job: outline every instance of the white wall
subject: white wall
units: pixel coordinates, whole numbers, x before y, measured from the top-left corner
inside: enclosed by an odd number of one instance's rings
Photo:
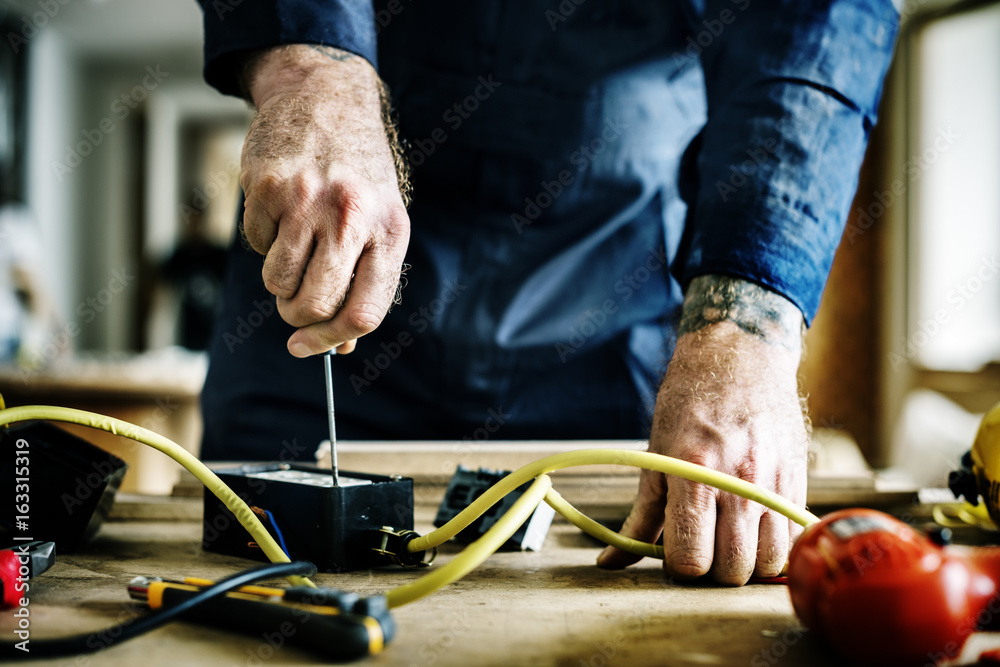
[[[916,128],[911,167],[920,180],[914,189],[912,298],[908,346],[916,363],[930,369],[972,371],[1000,358],[1000,273],[1000,134],[1000,4],[934,22],[923,30],[919,43]]]
[[[141,261],[162,259],[179,230],[177,198],[176,147],[170,143],[179,137],[179,122],[189,117],[249,115],[241,101],[221,96],[201,81],[202,15],[195,0],[103,0],[99,2],[52,3],[57,12],[43,21],[29,40],[27,169],[27,202],[39,224],[47,261],[42,270],[64,319],[79,326],[75,349],[113,351],[127,349],[136,336],[135,312],[140,300],[140,280],[131,281],[95,314],[89,300],[98,296],[124,267],[127,274],[138,276]],[[32,19],[39,6],[30,0],[12,0],[7,7]],[[68,150],[81,152],[79,162],[67,161]],[[122,96],[138,104],[133,110],[122,103]],[[174,114],[164,124],[163,108]],[[142,233],[146,236],[144,249],[138,244]],[[147,143],[144,148],[137,143],[145,134]],[[159,80],[149,77],[153,71],[163,75]]]
[[[31,40],[28,74],[28,84],[27,203],[37,220],[46,254],[46,265],[41,272],[62,313],[73,313],[79,296],[77,276],[79,272],[78,231],[75,221],[76,178],[72,173],[59,182],[51,165],[65,161],[65,148],[69,143],[74,114],[74,103],[78,96],[78,70],[66,45],[53,30],[43,30]]]

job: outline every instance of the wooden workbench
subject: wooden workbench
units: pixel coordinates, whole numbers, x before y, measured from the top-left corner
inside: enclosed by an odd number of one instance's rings
[[[785,587],[758,584],[737,589],[702,585],[673,585],[666,580],[658,563],[648,560],[623,571],[602,571],[593,565],[599,547],[568,524],[555,524],[541,553],[499,553],[459,583],[393,612],[398,625],[397,636],[384,652],[366,662],[373,665],[547,665],[573,667],[585,665],[774,665],[840,665],[816,639],[803,633],[792,612]],[[200,551],[200,523],[189,521],[113,521],[105,525],[97,539],[85,553],[60,556],[57,566],[31,583],[31,638],[36,639],[100,629],[131,617],[142,609],[131,604],[125,585],[136,575],[219,578],[252,564],[247,561]],[[40,665],[140,665],[144,667],[188,665],[319,664],[311,654],[286,647],[273,656],[271,646],[262,639],[179,622],[93,656],[32,663]],[[316,577],[317,583],[367,594],[383,591],[421,575],[419,570],[389,569]],[[0,636],[12,638],[12,618],[8,613],[0,615]],[[430,515],[418,516],[419,529],[429,530]],[[447,547],[438,558],[443,563],[456,549]]]
[[[785,586],[752,584],[738,589],[705,584],[681,585],[667,581],[658,563],[648,559],[623,571],[602,571],[593,565],[599,546],[566,523],[555,523],[541,552],[500,552],[460,582],[393,612],[399,631],[383,653],[355,664],[418,667],[461,665],[592,667],[640,665],[747,665],[751,667],[850,666],[796,621]],[[188,575],[217,579],[256,563],[200,550],[200,522],[189,520],[107,522],[86,553],[59,556],[57,566],[30,584],[31,638],[36,639],[101,630],[146,611],[129,600],[125,586],[137,574],[177,579]],[[264,639],[178,622],[95,655],[30,663],[34,665],[134,667],[305,665],[323,664],[312,654],[286,646],[276,651]],[[343,574],[319,574],[316,583],[369,595],[407,582],[427,571],[392,568]],[[974,656],[984,649],[1000,647],[1000,633],[979,633],[970,639],[963,656]],[[9,612],[0,612],[0,637],[12,640],[14,624]],[[418,531],[429,532],[432,514],[418,507]],[[199,502],[189,498],[174,516],[194,515]],[[446,544],[437,562],[442,564],[458,550]]]
[[[530,665],[568,667],[601,667],[607,665],[660,665],[839,666],[847,664],[796,621],[785,586],[751,585],[740,588],[717,587],[707,582],[683,585],[667,582],[659,563],[648,559],[624,571],[604,571],[593,566],[600,545],[557,518],[541,552],[498,553],[460,582],[393,612],[399,631],[384,652],[360,664],[418,667],[457,665]],[[188,576],[218,579],[256,563],[201,550],[201,499],[122,496],[94,542],[81,554],[59,555],[57,566],[31,583],[31,638],[35,639],[100,630],[144,612],[129,600],[125,586],[137,574],[179,579]],[[179,622],[92,656],[31,663],[39,665],[175,667],[179,665],[309,665],[322,663],[314,655],[286,646],[276,652],[266,640]],[[428,532],[450,474],[458,463],[512,468],[561,448],[550,443],[527,452],[500,443],[477,447],[473,455],[452,445],[376,449],[370,445],[345,446],[340,457],[344,468],[370,470],[390,465],[415,477],[417,531]],[[596,465],[585,474],[571,470],[553,473],[557,488],[585,513],[608,520],[623,517],[635,488],[635,471],[614,473]],[[369,595],[409,582],[428,570],[387,569],[315,577],[318,584]],[[0,638],[13,639],[13,618],[0,612]],[[810,493],[833,493],[845,484],[825,485],[816,478]],[[448,561],[459,547],[445,544],[436,564]],[[894,499],[901,496],[863,487],[861,499],[877,492]],[[852,495],[850,505],[867,504]],[[1000,635],[986,636],[997,647]],[[639,447],[618,442],[620,448]]]

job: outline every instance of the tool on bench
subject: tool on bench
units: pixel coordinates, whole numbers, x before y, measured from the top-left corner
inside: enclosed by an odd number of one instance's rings
[[[842,654],[866,665],[930,665],[958,657],[968,636],[976,631],[1000,629],[1000,547],[949,546],[950,529],[936,526],[926,534],[888,515],[870,509],[850,509],[831,513],[807,528],[796,541],[789,556],[788,582],[792,603],[801,621],[826,639]],[[1000,521],[1000,403],[984,416],[970,453],[963,458],[963,469],[952,474],[948,482],[953,492],[976,506],[982,497],[994,521]]]
[[[55,543],[50,541],[33,541],[19,544],[0,550],[0,609],[6,609],[24,605],[30,585],[30,579],[39,576],[55,564]]]
[[[360,599],[357,595],[327,588],[297,587],[282,589],[251,585],[212,599],[182,614],[182,618],[262,638],[274,648],[287,644],[306,649],[331,660],[352,660],[380,652],[393,636],[395,627],[383,595]],[[190,577],[181,582],[140,576],[133,579],[127,588],[131,598],[145,602],[153,610],[173,607],[191,598],[215,582]]]
[[[852,509],[833,512],[805,530],[796,541],[789,556],[788,585],[794,609],[803,623],[831,643],[840,653],[865,665],[925,665],[956,657],[970,633],[1000,626],[1000,547],[946,546],[950,531],[946,529],[925,534],[886,514],[868,509]]]
[[[956,497],[964,497],[967,502],[974,506],[978,506],[981,495],[991,520],[1000,527],[1000,403],[984,415],[971,449],[962,458],[960,469],[950,472],[948,480],[949,487]]]

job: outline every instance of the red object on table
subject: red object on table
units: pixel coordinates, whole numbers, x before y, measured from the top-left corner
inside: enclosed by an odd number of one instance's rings
[[[13,550],[1,550],[0,555],[0,608],[7,609],[20,606],[22,598],[22,592],[15,591],[16,581],[19,575],[20,561],[18,556]]]
[[[970,633],[1000,624],[1000,548],[941,546],[910,526],[890,516],[873,510],[853,509],[831,513],[805,531],[796,542],[789,556],[789,588],[794,609],[803,623],[826,639],[844,656],[872,665],[926,665],[957,656]]]

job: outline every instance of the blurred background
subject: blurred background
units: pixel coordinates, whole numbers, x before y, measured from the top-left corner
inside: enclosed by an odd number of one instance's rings
[[[158,430],[196,452],[199,434],[197,399],[206,366],[204,351],[221,284],[223,252],[231,237],[238,203],[239,155],[251,112],[243,102],[217,94],[201,80],[201,13],[194,0],[0,0],[0,389],[9,404],[48,403],[100,410]],[[919,485],[939,485],[971,443],[980,414],[1000,397],[1000,2],[906,1],[902,6],[903,28],[855,202],[819,316],[809,333],[801,386],[808,395],[821,459],[824,446],[853,445],[874,468],[892,466]],[[176,480],[153,462],[158,455],[88,432],[85,436],[115,450],[134,465],[125,489],[167,494]]]
[[[0,62],[0,357],[6,365],[0,376],[0,388],[9,404],[47,403],[93,409],[125,418],[168,435],[195,452],[201,435],[197,402],[206,367],[204,351],[222,279],[224,249],[231,239],[238,204],[240,150],[252,112],[242,101],[222,96],[202,82],[201,12],[195,0],[2,0]],[[158,471],[159,454],[83,428],[86,437],[116,451],[133,465],[125,489],[169,493],[176,476]]]

